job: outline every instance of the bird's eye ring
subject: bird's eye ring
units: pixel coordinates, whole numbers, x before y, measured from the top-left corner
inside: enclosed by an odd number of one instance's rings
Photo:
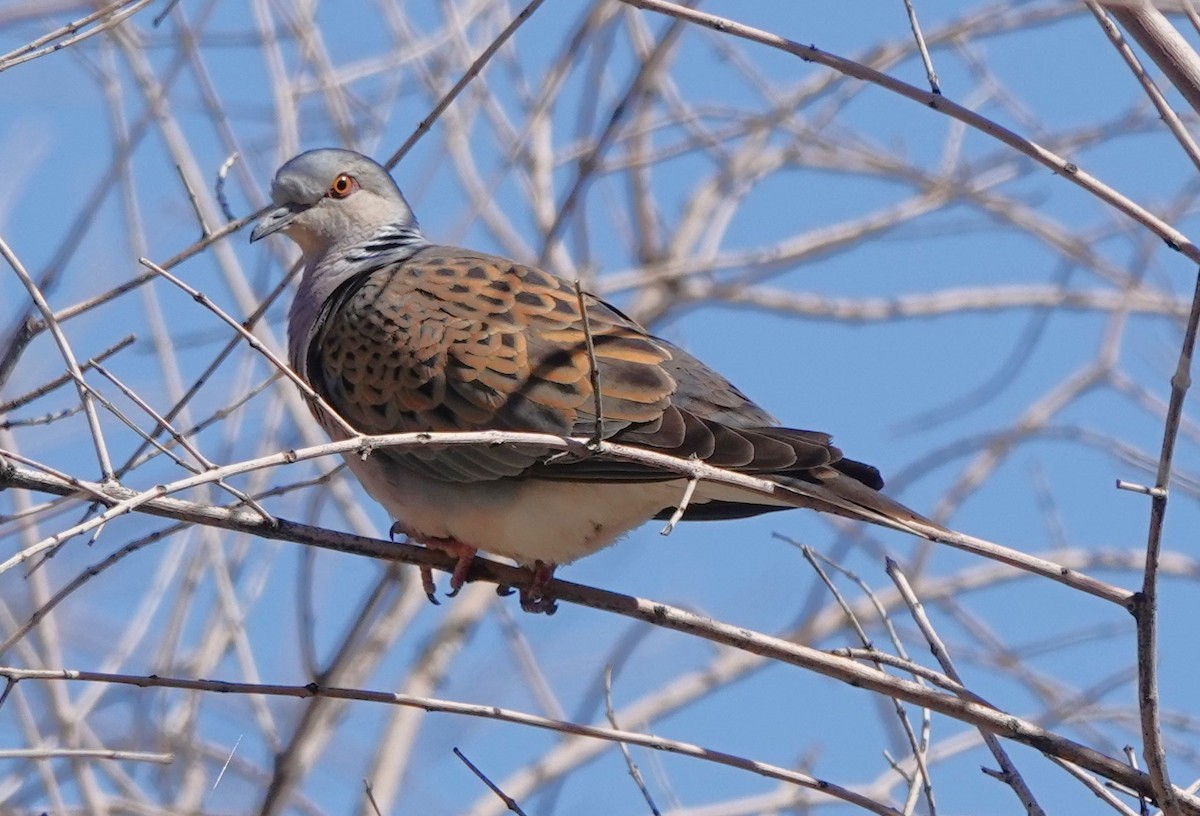
[[[328,196],[337,199],[343,199],[359,188],[357,180],[348,174],[342,173],[335,178],[327,193]]]

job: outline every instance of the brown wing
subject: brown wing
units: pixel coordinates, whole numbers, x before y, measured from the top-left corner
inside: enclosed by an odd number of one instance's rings
[[[309,346],[308,375],[314,387],[353,425],[367,433],[501,429],[587,436],[594,432],[596,421],[586,338],[574,286],[548,273],[496,257],[454,248],[429,246],[407,261],[360,274],[343,284],[326,303]],[[801,479],[830,464],[875,489],[881,484],[875,469],[844,459],[826,434],[773,427],[773,419],[718,374],[673,345],[653,337],[613,307],[590,295],[584,297],[600,380],[603,437],[750,473]],[[382,452],[397,464],[447,481],[472,481],[517,476],[550,479],[613,481],[661,480],[670,477],[659,470],[593,456],[580,462],[551,457],[549,448],[505,445],[481,449],[422,449],[412,452]],[[747,515],[751,509],[713,502],[709,515]]]
[[[308,376],[315,388],[354,426],[369,433],[427,430],[504,429],[569,434],[589,422],[593,404],[589,358],[574,287],[545,272],[494,257],[451,248],[429,247],[405,262],[360,274],[343,284],[327,302],[309,345]],[[676,383],[662,366],[672,352],[617,312],[592,298],[587,309],[601,380],[606,436],[630,427],[650,427],[660,422]],[[551,452],[546,449],[504,446],[493,449],[422,451],[415,466],[433,477],[458,481],[519,475]]]

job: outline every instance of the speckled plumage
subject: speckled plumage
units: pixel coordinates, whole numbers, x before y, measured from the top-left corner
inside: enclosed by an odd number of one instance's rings
[[[349,424],[365,433],[496,429],[590,436],[596,427],[591,365],[575,286],[543,270],[475,251],[429,244],[390,175],[370,159],[349,151],[326,149],[302,154],[281,167],[271,189],[277,209],[262,219],[251,240],[282,230],[303,249],[305,270],[289,320],[290,363]],[[683,519],[735,518],[792,507],[808,507],[897,527],[922,517],[876,492],[883,484],[875,468],[844,458],[825,433],[784,428],[721,376],[679,348],[652,335],[610,305],[584,295],[602,397],[602,428],[605,439],[705,461],[713,465],[773,479],[781,488],[771,497],[724,485],[701,484]],[[668,516],[683,494],[683,481],[658,469],[599,457],[572,461],[535,446],[504,446],[376,450],[368,459],[346,458],[353,472],[411,538],[461,554],[452,585],[457,590],[476,548],[547,569],[595,551],[652,517]],[[317,416],[334,437],[344,434],[318,412]],[[535,597],[527,606],[546,609]]]

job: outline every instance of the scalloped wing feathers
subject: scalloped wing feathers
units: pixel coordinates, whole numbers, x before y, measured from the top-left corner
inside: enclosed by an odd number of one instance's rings
[[[429,246],[405,260],[362,272],[346,280],[325,303],[311,336],[306,370],[313,385],[351,424],[367,433],[500,429],[590,436],[596,423],[587,340],[574,286],[547,272],[492,256],[456,248]],[[817,468],[844,473],[874,490],[883,484],[874,468],[843,458],[826,433],[772,427],[773,419],[721,376],[679,348],[651,336],[629,318],[593,296],[584,296],[599,374],[603,437],[754,474],[814,481]],[[546,479],[612,482],[661,481],[676,477],[645,466],[596,458],[577,461],[550,457],[550,449],[506,445],[480,449],[426,449],[376,452],[390,463],[441,481],[470,482],[522,476]],[[749,515],[752,507],[725,508],[726,514]],[[711,517],[725,517],[713,506]]]

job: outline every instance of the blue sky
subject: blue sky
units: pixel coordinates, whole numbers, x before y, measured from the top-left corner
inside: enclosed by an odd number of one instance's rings
[[[831,431],[846,453],[897,475],[897,498],[928,513],[979,464],[977,439],[1011,430],[1029,409],[1094,360],[1113,318],[1101,309],[970,308],[921,319],[842,321],[704,301],[673,308],[651,327],[722,371],[787,425]],[[229,150],[208,111],[193,62],[168,89],[169,114],[152,121],[120,185],[106,191],[81,239],[69,229],[112,162],[117,130],[137,127],[149,107],[137,85],[134,58],[103,37],[0,73],[1,236],[37,275],[65,244],[76,244],[49,299],[61,309],[138,274],[138,254],[162,261],[192,243],[200,232],[174,166],[182,152],[210,200],[212,179]],[[1145,290],[1189,298],[1196,268],[1128,219],[981,133],[967,130],[948,178],[984,184],[994,210],[964,199],[777,271],[762,287],[848,302],[969,290],[1051,287],[1114,293],[1107,271],[1143,276]],[[300,584],[312,581],[317,652],[330,652],[380,567],[349,556],[319,553],[310,579],[296,545],[191,534],[148,549],[90,581],[55,613],[62,662],[95,670],[140,607],[149,631],[119,670],[186,674],[221,597],[211,558],[229,563],[244,610],[244,633],[264,682],[304,685]],[[933,50],[944,94],[1055,150],[1195,236],[1194,173],[1089,15],[1081,10],[1052,21]],[[243,154],[228,189],[236,216],[256,209],[292,132],[301,149],[340,143],[386,158],[431,110],[421,71],[442,70],[449,84],[507,16],[476,9],[466,44],[448,38],[427,54],[389,28],[375,3],[322,4],[315,25],[332,66],[392,64],[346,85],[354,142],[347,145],[325,94],[297,91],[298,121],[284,121],[248,8],[241,4],[182,4],[177,12],[202,29],[197,52]],[[916,176],[937,177],[957,128],[948,118],[874,87],[845,81],[798,106],[773,127],[762,151],[795,149],[796,157],[763,173],[739,201],[717,242],[719,254],[770,247],[896,205],[920,192]],[[1145,540],[1149,502],[1113,488],[1116,478],[1148,482],[1153,476],[1120,456],[1124,446],[1156,457],[1163,423],[1131,394],[1106,385],[1068,403],[1041,433],[1016,445],[948,518],[952,526],[1028,552],[1047,552],[1059,542],[1045,500],[1071,548],[1137,552]],[[886,588],[879,548],[906,563],[922,546],[900,535],[869,532],[877,547],[848,545],[822,518],[792,513],[718,525],[684,525],[663,539],[654,523],[561,573],[567,579],[682,605],[764,632],[785,631],[814,596],[830,603],[798,552],[775,533],[835,555],[875,587]],[[771,666],[650,724],[646,730],[781,764],[804,763],[844,785],[869,781],[885,771],[886,728],[867,694],[792,668]],[[431,238],[503,254],[512,250],[470,204],[450,134],[463,138],[489,196],[536,257],[542,241],[526,175],[505,158],[513,145],[468,92],[452,112],[474,117],[467,128],[440,121],[394,171]],[[1134,665],[1132,621],[1123,611],[1027,577],[962,595],[960,604],[1012,648],[1059,636],[1082,641],[1029,659],[1069,696]],[[161,280],[65,325],[81,358],[134,331],[140,341],[113,361],[113,371],[165,409],[170,377],[153,353],[148,310],[162,309],[183,384],[192,382],[228,339],[225,327]],[[511,726],[433,714],[426,719],[396,812],[462,812],[490,796],[448,752],[454,744],[501,781],[554,745],[555,737]],[[747,63],[778,94],[825,78],[827,70],[767,48],[688,28],[669,69],[677,93],[715,131],[768,105],[737,65]],[[555,148],[551,185],[560,204],[576,173],[576,144],[600,130],[631,75],[632,37],[621,26],[606,51],[590,41],[544,131],[528,135]],[[704,8],[852,58],[910,37],[902,5],[721,3]],[[572,713],[633,623],[566,606],[553,618],[516,617],[554,692]],[[519,129],[527,93],[536,92],[578,18],[576,5],[546,3],[476,84]],[[589,259],[596,289],[639,263],[628,239],[628,176],[614,171],[590,185],[564,245],[570,257]],[[493,611],[459,652],[436,696],[538,710]],[[300,790],[327,813],[356,807],[386,710],[353,703]],[[239,285],[260,298],[278,282],[291,246],[248,246],[244,230],[176,271],[240,319]],[[774,783],[702,762],[637,753],[661,801],[691,806],[774,790]],[[1119,338],[1117,369],[1150,400],[1165,400],[1181,337],[1179,320],[1133,313]],[[618,708],[710,662],[711,644],[650,629],[615,683]],[[1185,713],[1196,711],[1190,623],[1198,612],[1192,580],[1164,580],[1162,665],[1164,704]],[[302,442],[271,391],[199,440],[211,459],[229,463]],[[1043,707],[950,610],[935,613],[973,688],[1012,712],[1037,717]],[[644,812],[617,753],[612,749],[567,782],[555,813]],[[979,749],[936,766],[935,783],[946,812],[1013,813],[1012,794],[979,775]],[[660,162],[647,179],[668,236],[723,154],[715,148]],[[242,698],[203,699],[196,734],[268,768],[272,751]],[[97,475],[81,418],[12,432],[21,452],[86,479]],[[393,689],[455,601],[420,611],[410,630],[395,633],[366,687]],[[159,521],[115,520],[92,546],[74,539],[44,570],[52,590]],[[157,723],[176,698],[168,693],[117,689],[91,725],[127,745],[151,750],[121,724],[133,716]],[[1014,749],[1048,811],[1099,812],[1100,805],[1037,755]],[[197,396],[195,421],[257,384],[268,370],[242,347]],[[160,82],[181,57],[177,18],[152,29],[153,5],[134,17],[139,56]],[[60,374],[62,361],[44,335],[24,354],[0,403]],[[295,9],[268,7],[292,87],[311,87],[315,63],[285,24]],[[350,529],[324,493],[315,489],[270,500],[278,515]],[[1164,546],[1188,555],[1198,517],[1194,492],[1173,493]],[[1082,263],[996,213],[1027,214],[1092,251],[1096,263]],[[914,429],[911,421],[982,387],[1011,363],[1012,371],[982,404]],[[232,777],[203,801],[214,812],[243,812],[262,792]],[[1070,733],[1110,753],[1135,737],[1128,722],[1099,721]],[[918,5],[927,35],[984,7],[932,1]],[[924,566],[931,581],[982,567],[980,560],[938,548]],[[7,330],[28,303],[14,275],[0,275],[0,324]],[[0,25],[0,51],[16,47],[47,29],[45,20]],[[431,36],[445,24],[438,3],[405,7],[415,29]],[[677,121],[657,124],[648,142],[665,151],[688,136]],[[8,573],[0,587],[28,615],[32,583]],[[129,475],[132,488],[180,476],[159,462]],[[1173,769],[1184,784],[1197,772],[1185,729]],[[925,73],[911,53],[886,71],[921,87]],[[287,732],[302,706],[279,698],[266,703]],[[63,390],[32,405],[21,417],[69,406],[73,396]],[[1126,681],[1104,694],[1105,705],[1131,706],[1134,687]],[[1196,435],[1181,440],[1179,471],[1194,474]],[[119,461],[138,441],[107,419]],[[186,596],[173,558],[194,565],[197,594]],[[136,767],[138,782],[171,790],[179,780]],[[225,656],[208,676],[242,680],[236,659]],[[1133,588],[1137,572],[1096,569],[1105,579]],[[268,312],[269,331],[282,338],[286,306]],[[365,499],[362,505],[378,533],[391,522]],[[146,588],[158,574],[167,587],[152,609]],[[1080,636],[1096,624],[1116,632],[1096,642]],[[912,655],[926,651],[899,613]],[[851,637],[839,630],[814,645],[840,647]],[[965,729],[936,719],[935,740]],[[276,479],[302,480],[316,471],[296,466]],[[144,248],[126,232],[131,219],[144,226]],[[116,115],[99,78],[115,80]],[[641,15],[650,33],[664,31],[663,18]],[[4,526],[6,558],[22,541]],[[1102,123],[1103,135],[1063,143]],[[1024,3],[1017,10],[1054,10],[1055,4]]]

